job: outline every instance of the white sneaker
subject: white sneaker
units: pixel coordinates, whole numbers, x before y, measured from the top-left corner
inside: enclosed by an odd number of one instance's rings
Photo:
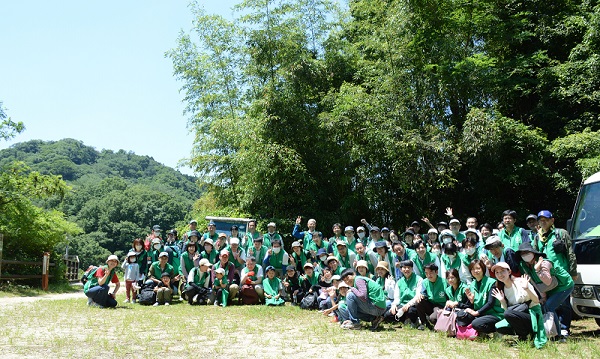
[[[159,306],[159,304],[160,303],[156,302],[152,305],[155,306]]]
[[[197,303],[199,298],[199,295],[198,294],[194,296],[192,301],[194,302],[192,303]]]
[[[564,329],[562,329],[561,332],[561,336],[566,337],[570,336],[569,335],[569,334],[568,330]]]
[[[130,301],[131,300],[127,299],[122,302],[124,303],[129,303]]]
[[[167,302],[163,305],[168,306],[171,304],[168,302]]]

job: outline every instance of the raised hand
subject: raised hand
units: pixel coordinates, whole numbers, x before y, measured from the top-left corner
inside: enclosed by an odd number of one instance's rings
[[[496,288],[495,287],[492,291],[492,296],[500,301],[503,301],[505,297],[503,292]]]
[[[295,224],[299,225],[300,223],[301,225],[301,218],[303,217],[299,216],[296,218]]]
[[[447,207],[446,210],[446,216],[451,217],[453,217],[453,209],[451,207]]]

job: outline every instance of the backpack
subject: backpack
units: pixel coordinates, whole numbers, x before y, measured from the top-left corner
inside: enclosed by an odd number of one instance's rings
[[[137,300],[139,304],[144,305],[153,305],[156,301],[156,294],[153,289],[157,285],[153,282],[151,283],[145,283],[140,290],[140,292],[137,297]]]
[[[252,285],[250,285],[244,284],[241,289],[240,292],[240,296],[243,304],[246,305],[252,305],[259,304],[260,300],[260,299],[256,291]]]
[[[318,304],[317,295],[313,292],[311,293],[306,294],[300,303],[300,307],[301,309],[314,310],[318,308]]]
[[[98,266],[90,265],[84,273],[80,279],[81,283],[85,285],[87,281],[93,277],[99,267]]]

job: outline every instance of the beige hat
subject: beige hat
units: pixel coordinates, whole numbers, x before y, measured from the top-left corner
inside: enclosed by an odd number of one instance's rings
[[[204,244],[208,244],[207,243],[213,246],[214,246],[213,240],[210,238],[208,238],[204,240]]]
[[[326,261],[326,262],[328,265],[331,260],[335,260],[339,262],[337,258],[337,257],[331,255],[331,256],[328,257]]]
[[[215,273],[225,274],[225,270],[223,268],[219,268],[215,270]]]
[[[358,263],[356,265],[357,269],[359,267],[363,267],[368,269],[368,262],[365,260],[360,260],[356,262]]]
[[[303,268],[308,268],[306,267],[314,268],[313,264],[309,262],[308,262],[304,264]]]
[[[389,265],[387,261],[379,261],[376,268],[377,269],[381,268],[384,269],[389,273],[390,273]]]
[[[491,268],[492,273],[493,272],[498,268],[503,268],[508,270],[511,271],[510,266],[505,262],[500,262],[496,264]]]
[[[199,265],[200,266],[201,266],[205,265],[211,267],[209,266],[213,266],[212,265],[208,259],[204,258],[200,260]]]
[[[340,284],[339,282],[337,287],[338,289],[345,288],[350,288],[350,286],[343,281],[340,281]]]

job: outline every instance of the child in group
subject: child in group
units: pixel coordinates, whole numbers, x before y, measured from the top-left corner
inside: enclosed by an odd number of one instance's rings
[[[135,251],[130,251],[127,255],[126,260],[123,262],[122,267],[124,271],[124,277],[126,284],[126,299],[123,303],[136,303],[137,295],[137,287],[136,282],[141,279],[139,268],[139,264],[137,262],[137,255]]]
[[[285,300],[290,301],[293,305],[297,305],[301,301],[302,297],[298,298],[298,294],[300,291],[300,285],[299,278],[295,269],[294,265],[288,265],[286,269],[286,275],[283,280],[283,284],[285,292]]]
[[[161,280],[154,289],[157,295],[156,301],[153,306],[157,306],[161,304],[169,306],[172,299],[173,292],[171,288],[171,279],[169,273],[165,272],[161,274]]]
[[[267,266],[266,271],[267,278],[263,280],[263,286],[265,301],[266,306],[276,306],[283,305],[284,301],[281,297],[281,281],[278,277],[277,279],[275,269],[273,266]]]
[[[215,278],[213,284],[213,290],[216,294],[215,298],[214,305],[215,306],[221,305],[222,307],[226,307],[229,295],[229,291],[226,289],[228,284],[228,280],[225,276],[225,268],[219,268],[215,270]]]

